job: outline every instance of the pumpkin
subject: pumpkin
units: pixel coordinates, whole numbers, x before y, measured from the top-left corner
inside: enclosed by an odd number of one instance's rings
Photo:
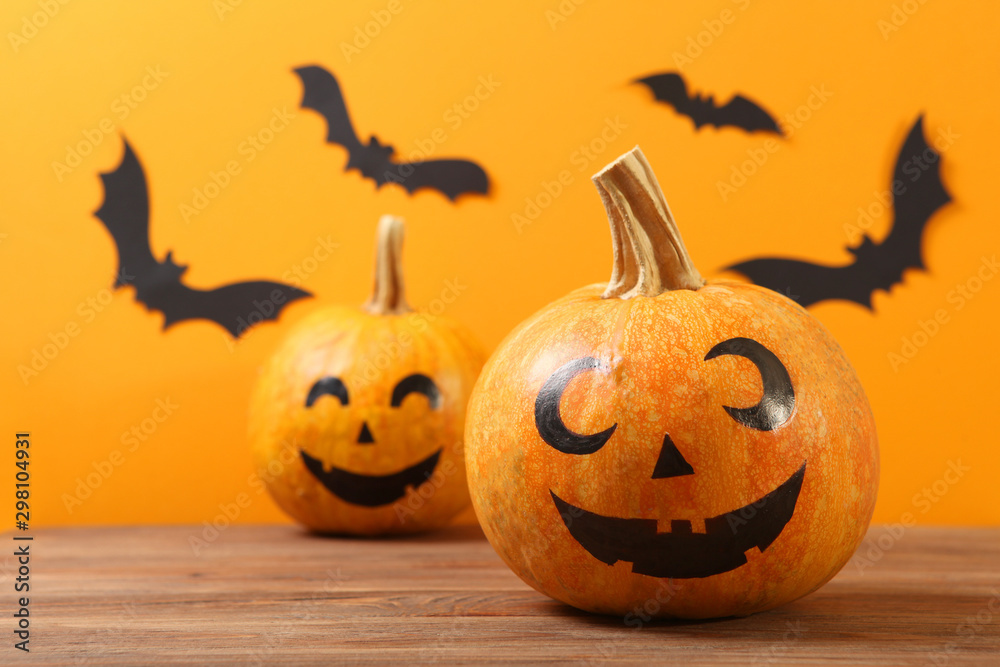
[[[704,280],[692,263],[648,162],[637,147],[593,177],[610,219],[614,264],[609,284],[584,287],[542,309],[511,332],[486,364],[470,400],[465,453],[473,504],[486,536],[510,569],[538,591],[585,611],[629,616],[700,618],[747,615],[789,602],[818,588],[842,567],[862,540],[874,509],[879,471],[876,429],[866,396],[844,353],[820,323],[790,299],[754,285],[725,280]]]
[[[486,356],[468,330],[446,317],[416,312],[406,303],[400,257],[404,222],[385,215],[379,225],[374,294],[362,309],[332,306],[310,315],[293,330],[259,376],[251,401],[249,425],[253,455],[259,474],[278,505],[292,517],[314,531],[366,535],[414,532],[442,526],[469,504],[463,453],[463,431],[468,397]]]

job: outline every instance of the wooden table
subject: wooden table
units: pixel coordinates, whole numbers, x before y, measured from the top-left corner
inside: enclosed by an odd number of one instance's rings
[[[31,545],[30,656],[12,648],[14,557],[6,556],[0,582],[0,664],[303,664],[459,662],[626,662],[749,665],[793,664],[1000,665],[1000,529],[907,528],[900,536],[875,527],[856,559],[873,547],[867,568],[853,562],[819,592],[777,610],[747,618],[691,623],[649,623],[639,629],[624,626],[623,619],[588,615],[555,602],[531,590],[506,569],[475,526],[455,527],[434,535],[394,540],[331,539],[308,535],[293,526],[236,526],[192,548],[190,537],[202,537],[202,529],[182,526],[48,529],[36,531]],[[3,549],[15,542],[8,532]]]

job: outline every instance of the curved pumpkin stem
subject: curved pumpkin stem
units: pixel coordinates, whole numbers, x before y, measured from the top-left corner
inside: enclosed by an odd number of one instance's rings
[[[614,261],[612,275],[602,297],[627,299],[636,296],[655,296],[669,290],[682,289],[697,290],[705,284],[687,252],[679,231],[652,170],[640,149],[635,147],[592,177],[604,204],[611,228]]]
[[[373,295],[363,307],[370,313],[380,315],[409,313],[413,310],[406,301],[401,263],[401,254],[404,231],[404,222],[402,218],[384,214],[379,221],[376,241],[377,245]]]

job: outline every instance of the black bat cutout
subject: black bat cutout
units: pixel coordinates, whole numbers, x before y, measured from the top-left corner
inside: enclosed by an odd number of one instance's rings
[[[472,161],[455,159],[430,160],[418,162],[397,162],[392,159],[396,151],[393,146],[381,143],[373,134],[367,144],[362,143],[354,130],[340,86],[333,74],[321,66],[311,64],[294,70],[302,82],[304,91],[301,108],[317,110],[326,120],[328,127],[327,142],[340,145],[347,149],[349,157],[345,170],[357,169],[363,176],[374,180],[377,189],[389,182],[400,184],[411,194],[422,188],[436,189],[453,201],[461,194],[472,193],[487,195],[489,188],[489,179],[482,167]]]
[[[262,321],[276,319],[284,306],[294,300],[312,295],[308,292],[280,283],[265,281],[239,282],[208,290],[190,288],[180,280],[188,267],[175,263],[169,250],[163,262],[157,260],[152,253],[149,236],[149,203],[147,183],[144,171],[130,144],[123,138],[124,154],[120,165],[113,171],[100,174],[105,193],[104,202],[94,214],[105,226],[115,242],[119,260],[118,272],[113,288],[117,289],[131,284],[135,289],[135,299],[150,309],[164,313],[164,330],[178,322],[191,319],[205,319],[218,323],[236,339],[248,328]]]
[[[679,73],[670,72],[652,75],[633,81],[645,85],[653,92],[655,99],[671,106],[679,113],[690,118],[694,123],[696,131],[705,125],[712,125],[719,128],[726,126],[738,127],[748,132],[763,131],[783,135],[776,121],[770,114],[757,104],[742,95],[736,94],[724,105],[717,105],[712,95],[703,96],[698,94],[690,95],[685,80]]]
[[[893,225],[887,237],[880,243],[876,243],[866,234],[857,246],[847,248],[854,256],[854,262],[840,266],[821,265],[790,258],[758,258],[735,264],[725,268],[742,274],[758,285],[790,295],[804,307],[826,300],[836,299],[852,301],[872,310],[872,294],[879,289],[887,291],[895,284],[901,282],[906,268],[925,269],[921,247],[923,233],[932,214],[952,200],[940,178],[940,155],[925,142],[922,114],[913,125],[898,154],[890,187],[893,197]]]

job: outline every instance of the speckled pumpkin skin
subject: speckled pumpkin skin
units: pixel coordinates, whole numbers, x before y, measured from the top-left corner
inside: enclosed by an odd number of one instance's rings
[[[879,472],[877,440],[873,416],[858,379],[837,343],[818,321],[791,300],[755,285],[726,281],[711,281],[698,291],[678,290],[651,297],[601,299],[603,285],[583,288],[541,310],[512,332],[488,361],[471,397],[466,433],[467,466],[474,508],[490,542],[510,568],[536,590],[580,609],[637,619],[653,617],[703,618],[748,615],[792,601],[822,586],[846,563],[863,538],[874,510]],[[805,463],[807,470],[792,518],[763,554],[755,547],[746,553],[748,563],[730,571],[702,578],[665,579],[633,573],[628,561],[607,565],[588,553],[570,534],[551,497],[550,490],[577,507],[607,516],[658,520],[658,532],[670,531],[670,519],[690,519],[694,533],[705,532],[704,519],[732,511],[767,495]],[[779,356],[790,376],[796,396],[795,412],[785,425],[768,433],[750,429],[731,419],[722,406],[748,407],[761,400],[761,376],[751,361],[734,355],[703,361],[712,346],[733,337],[751,337]],[[584,372],[573,379],[562,396],[560,411],[567,428],[581,434],[597,433],[617,422],[618,428],[601,450],[589,455],[568,455],[551,448],[537,433],[533,406],[541,385],[561,365],[585,355],[599,358],[611,371]],[[694,474],[663,479],[650,478],[666,432],[693,468]]]
[[[486,356],[469,331],[447,318],[422,314],[376,315],[345,307],[330,307],[312,315],[297,326],[262,372],[254,390],[249,417],[252,452],[258,472],[274,499],[283,510],[313,531],[365,535],[417,532],[445,525],[469,503],[463,453],[463,433],[468,397]],[[362,475],[388,475],[425,459],[440,447],[442,451],[432,478],[396,502],[372,508],[349,503],[332,494],[305,468],[299,449],[324,462]],[[398,407],[390,407],[392,390],[400,379],[417,372],[431,377],[440,389],[442,405],[432,410],[425,395],[409,394]],[[305,401],[312,384],[323,376],[341,377],[349,392],[349,404],[343,407],[335,397],[325,396],[306,408]],[[363,420],[368,425],[376,443],[364,446],[357,442]]]

